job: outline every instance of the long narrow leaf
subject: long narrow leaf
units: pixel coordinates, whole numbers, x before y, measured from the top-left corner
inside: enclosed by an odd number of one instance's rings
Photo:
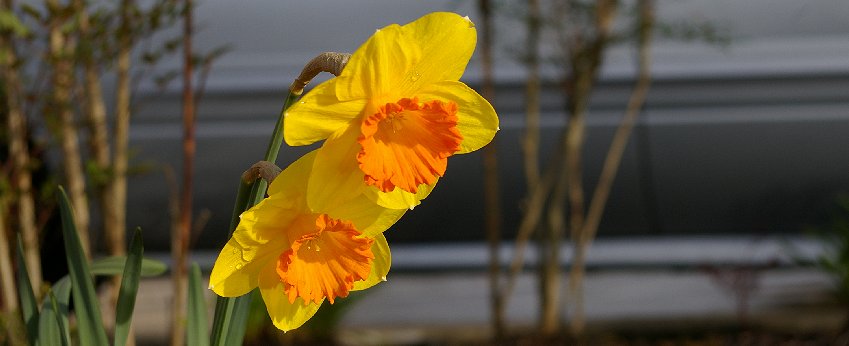
[[[68,330],[67,319],[67,306],[63,307],[59,305],[57,298],[52,289],[49,293],[50,300],[53,311],[56,312],[55,316],[56,322],[59,327],[59,331],[61,338],[61,346],[67,346],[71,345],[70,334]]]
[[[40,345],[61,345],[65,346],[70,345],[69,335],[67,331],[66,319],[63,319],[62,314],[63,309],[58,302],[57,298],[52,288],[48,293],[43,302],[39,322],[39,336],[38,340]],[[67,305],[64,310],[64,313],[67,314]]]
[[[201,271],[197,263],[193,263],[188,284],[188,318],[187,345],[192,346],[208,346],[210,343],[208,326],[207,325],[207,308],[204,296],[204,291],[202,285]]]
[[[36,345],[38,334],[38,328],[39,314],[37,301],[34,294],[28,272],[23,255],[23,247],[21,238],[19,233],[17,240],[17,277],[18,295],[22,312],[22,316],[27,328],[28,340],[30,345]]]
[[[233,335],[232,331],[236,325],[245,324],[247,320],[247,315],[241,316],[233,312],[240,312],[244,309],[237,309],[237,306],[250,306],[250,293],[243,296],[235,298],[225,297],[218,297],[216,302],[211,334],[211,340],[212,344],[217,346],[228,345],[227,341],[238,337]],[[235,204],[230,227],[230,235],[238,224],[239,216],[245,210],[253,203],[254,198],[253,194],[254,182],[249,182],[241,181],[237,195],[237,199]],[[240,341],[235,344],[240,344]]]
[[[98,302],[95,292],[91,274],[77,233],[71,206],[64,189],[59,187],[59,200],[65,249],[68,262],[69,275],[71,279],[73,300],[74,302],[80,345],[107,345],[108,341],[103,324]]]
[[[234,298],[235,300],[232,312],[232,324],[224,340],[224,345],[238,345],[242,344],[247,327],[247,322],[254,297],[259,295],[258,289],[254,289],[253,291],[240,297]]]
[[[117,275],[123,273],[127,258],[123,256],[115,256],[111,257],[102,258],[92,261],[90,268],[91,274],[96,275]],[[160,261],[144,258],[141,260],[140,277],[146,277],[159,276],[167,271],[167,265]]]
[[[246,323],[252,300],[253,294],[249,293],[242,296],[233,298],[229,297],[217,297],[216,306],[211,335],[211,341],[213,345],[221,346],[228,345],[238,345],[242,344],[246,328]]]
[[[53,285],[52,290],[57,300],[58,308],[58,316],[61,320],[61,324],[64,328],[65,338],[70,341],[69,323],[68,319],[71,293],[71,284],[70,277],[66,275]]]
[[[139,284],[139,280],[142,267],[142,260],[144,249],[141,231],[138,227],[134,233],[124,268],[116,308],[116,316],[114,338],[114,345],[118,346],[122,346],[126,344],[129,334],[131,323],[132,315],[134,308]]]

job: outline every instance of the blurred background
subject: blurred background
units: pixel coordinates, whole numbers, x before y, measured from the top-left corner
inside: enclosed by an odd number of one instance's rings
[[[714,3],[681,0],[657,2],[657,16],[673,33],[659,34],[652,49],[652,87],[627,147],[600,229],[599,236],[798,233],[807,225],[824,222],[838,192],[848,187],[849,151],[845,138],[849,130],[849,20],[849,6],[841,1]],[[210,218],[196,247],[214,249],[225,235],[240,173],[261,157],[289,85],[307,60],[323,51],[353,51],[378,28],[393,23],[406,23],[426,13],[443,10],[467,14],[479,24],[477,5],[474,1],[430,1],[426,3],[371,1],[352,3],[319,0],[292,5],[267,0],[236,8],[227,2],[210,0],[198,3],[196,48],[202,52],[225,44],[231,49],[214,63],[197,114],[197,172],[195,211],[210,210]],[[520,201],[526,193],[520,147],[524,123],[526,67],[520,62],[525,36],[522,3],[495,2],[494,36],[494,104],[502,123],[497,140],[505,238],[514,234],[520,219]],[[474,241],[483,240],[483,190],[480,152],[453,157],[450,170],[425,206],[406,216],[388,235],[391,241],[404,243]],[[635,51],[631,41],[610,46],[591,100],[584,153],[586,186],[594,186],[613,133],[625,110],[635,75]],[[180,167],[181,109],[178,82],[164,92],[142,88],[130,135],[136,164]],[[163,209],[169,198],[163,174],[152,172],[129,177],[128,224],[151,230],[168,230],[170,219]],[[541,158],[551,158],[565,122],[565,105],[560,81],[563,73],[552,63],[543,63],[540,102]],[[463,81],[481,90],[480,52],[469,65]],[[310,149],[285,147],[278,161],[281,168]],[[149,246],[165,250],[169,243],[167,231],[148,235]],[[542,39],[543,51],[555,50],[555,43]],[[176,69],[180,61],[164,62],[162,70]]]
[[[844,330],[842,301],[832,293],[846,288],[839,273],[849,273],[849,259],[817,260],[849,249],[849,204],[839,202],[849,185],[849,2],[840,0],[800,1],[784,0],[672,0],[612,2],[611,27],[601,26],[605,1],[340,1],[320,0],[299,2],[202,0],[195,3],[193,47],[202,58],[194,81],[204,89],[197,96],[191,258],[208,271],[226,237],[241,172],[261,159],[291,83],[308,60],[324,51],[352,52],[377,29],[392,23],[406,23],[434,10],[467,14],[478,27],[478,48],[462,80],[488,97],[500,116],[500,129],[489,149],[450,158],[447,175],[429,197],[385,234],[393,248],[393,275],[388,282],[356,298],[329,319],[349,343],[405,343],[499,334],[505,324],[518,331],[535,330],[583,330],[574,317],[593,328],[619,331],[613,341],[646,337],[632,332],[684,320],[720,331],[783,329],[779,336],[755,334],[756,340],[833,340]],[[143,228],[147,254],[170,263],[176,179],[183,166],[183,92],[178,76],[182,66],[179,18],[175,16],[137,40],[131,52],[133,81],[126,205],[126,229]],[[524,235],[522,221],[534,213],[532,180],[545,181],[545,170],[560,165],[562,139],[576,116],[584,120],[581,173],[582,201],[589,208],[613,140],[629,113],[633,118],[597,229],[552,225],[547,215]],[[153,302],[137,311],[140,340],[160,344],[168,330],[168,315],[156,316],[169,307],[168,280],[143,282],[140,298]],[[62,182],[64,155],[49,123],[32,106],[29,115],[31,143],[41,144],[43,184]],[[20,69],[26,90],[45,90],[38,61],[48,44],[31,40],[17,48],[28,64]],[[557,181],[544,188],[543,205],[573,221],[575,200],[557,203]],[[93,253],[108,253],[100,208],[93,204],[90,230]],[[538,114],[538,140],[531,149],[540,161],[528,164],[528,114]],[[282,168],[315,147],[284,147],[276,163]],[[112,94],[121,80],[105,73],[102,81],[108,110],[117,107]],[[575,270],[588,270],[582,290],[573,288]],[[593,81],[589,92],[580,95],[576,82],[585,76]],[[82,108],[80,87],[70,96],[73,109]],[[634,97],[642,76],[647,81],[644,97]],[[485,156],[497,157],[496,170],[487,172]],[[545,277],[546,263],[554,263],[556,275]],[[485,62],[482,49],[491,51],[491,72]],[[529,178],[528,165],[536,167],[540,176]],[[497,181],[498,189],[485,188],[487,181]],[[651,18],[646,35],[639,29]],[[489,302],[490,294],[507,298]],[[44,5],[26,1],[41,12]],[[322,74],[311,87],[330,77]],[[92,135],[81,133],[80,144]],[[592,42],[604,42],[594,52]],[[489,34],[491,47],[482,43]]]

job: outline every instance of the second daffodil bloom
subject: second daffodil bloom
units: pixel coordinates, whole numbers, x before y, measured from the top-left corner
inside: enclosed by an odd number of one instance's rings
[[[391,25],[379,30],[355,52],[339,75],[315,87],[285,113],[284,138],[289,145],[304,145],[326,139],[318,152],[308,188],[309,206],[317,208],[364,193],[380,205],[389,208],[412,208],[425,198],[446,170],[448,157],[477,150],[491,141],[498,128],[498,117],[489,102],[471,88],[459,81],[475,48],[476,36],[474,25],[467,17],[442,12],[428,14],[406,25]]]
[[[385,280],[391,260],[388,244],[382,233],[402,216],[404,210],[393,210],[380,207],[361,194],[344,204],[331,205],[317,213],[307,207],[305,197],[306,184],[316,155],[314,150],[300,159],[282,172],[270,185],[267,198],[241,215],[238,226],[216,260],[210,278],[210,288],[219,295],[227,297],[242,296],[258,286],[275,327],[285,331],[297,328],[313,316],[325,299],[333,303],[337,297],[346,297],[350,291],[365,289]]]

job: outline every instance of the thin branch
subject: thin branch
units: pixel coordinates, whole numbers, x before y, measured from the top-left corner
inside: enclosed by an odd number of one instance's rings
[[[541,23],[541,18],[538,0],[528,0],[527,30],[528,29],[526,52],[527,56],[526,63],[528,70],[525,95],[526,115],[525,131],[522,143],[524,168],[527,186],[527,194],[524,207],[525,212],[518,229],[515,241],[513,256],[504,287],[501,291],[502,306],[506,306],[518,276],[524,264],[524,255],[532,234],[537,230],[540,218],[551,183],[550,174],[547,179],[540,180],[538,151],[539,147],[539,93],[540,89],[539,72],[539,46]]]
[[[194,67],[192,44],[193,34],[193,4],[191,0],[185,0],[183,12],[183,58],[182,77],[183,81],[182,98],[183,130],[183,165],[178,227],[171,232],[175,232],[172,248],[173,265],[174,299],[172,310],[173,322],[171,338],[171,344],[176,346],[184,344],[185,328],[183,322],[186,318],[184,309],[187,277],[186,269],[192,226],[192,200],[195,147],[195,99],[193,83]]]
[[[584,229],[585,238],[590,241],[595,237],[612,185],[616,177],[620,163],[633,128],[647,97],[651,82],[650,60],[651,32],[654,21],[652,0],[639,0],[640,22],[638,36],[638,67],[636,83],[628,102],[625,114],[615,134],[604,162],[599,181],[593,194]]]
[[[539,47],[541,23],[540,9],[538,0],[528,0],[528,8],[527,31],[528,29],[526,52],[527,56],[526,63],[528,71],[525,94],[525,129],[522,144],[524,159],[524,170],[529,193],[539,182],[539,160],[540,104],[539,98],[540,90],[539,63]]]
[[[114,207],[114,228],[107,230],[108,247],[111,254],[116,256],[125,255],[127,178],[128,160],[129,128],[131,114],[130,105],[130,82],[131,54],[132,43],[130,28],[130,8],[132,4],[132,0],[123,0],[120,6],[121,23],[118,35],[117,70],[117,78],[115,112],[114,138],[112,166],[113,174],[109,187],[112,192],[110,204]]]
[[[497,144],[495,140],[482,149],[484,173],[485,229],[489,251],[489,262],[488,269],[492,326],[496,339],[501,339],[505,333],[505,323],[504,308],[501,290],[500,276],[501,272],[499,251],[501,239],[501,203],[498,173]],[[493,59],[492,55],[493,33],[491,1],[487,0],[479,0],[478,4],[481,15],[481,63],[483,79],[482,84],[482,96],[490,101],[494,101]]]
[[[52,100],[47,106],[58,115],[59,129],[58,136],[61,144],[63,168],[65,179],[66,188],[74,210],[74,219],[83,249],[87,258],[91,257],[89,234],[89,207],[86,192],[86,183],[79,144],[78,128],[76,123],[74,111],[71,106],[71,90],[73,86],[74,71],[71,56],[74,44],[62,30],[65,20],[61,14],[53,13],[49,21],[49,47],[50,61],[52,68]],[[49,0],[48,7],[61,8],[57,0]]]
[[[89,135],[89,147],[95,172],[92,181],[98,203],[103,214],[103,225],[106,234],[114,234],[121,225],[116,222],[117,215],[115,211],[116,205],[112,203],[112,185],[108,182],[113,178],[109,167],[111,162],[107,123],[107,112],[100,79],[93,55],[93,39],[90,35],[90,23],[84,0],[74,0],[73,4],[76,10],[79,35],[79,44],[83,73],[84,116],[88,127]]]
[[[18,309],[18,301],[13,267],[8,235],[6,216],[8,212],[5,196],[0,196],[0,291],[3,302],[2,310],[10,316]]]
[[[626,114],[616,132],[605,160],[600,178],[593,195],[585,223],[578,231],[574,240],[574,254],[570,276],[570,289],[574,298],[574,317],[571,321],[571,328],[574,333],[579,334],[583,332],[585,325],[585,317],[583,303],[583,282],[585,270],[586,254],[595,235],[614,179],[631,131],[647,94],[649,83],[648,58],[648,45],[650,41],[652,21],[652,2],[641,0],[639,4],[640,8],[638,33],[639,61],[637,83],[627,106]],[[596,43],[595,53],[597,61],[603,61],[603,54],[612,25],[616,4],[608,0],[599,0],[597,6],[597,25],[600,35]]]
[[[505,297],[505,307],[514,287],[518,276],[524,265],[525,252],[530,238],[533,233],[539,226],[547,197],[548,197],[553,183],[554,171],[550,166],[544,173],[539,182],[530,192],[527,202],[526,211],[519,225],[516,237],[514,252],[505,288],[502,293]]]

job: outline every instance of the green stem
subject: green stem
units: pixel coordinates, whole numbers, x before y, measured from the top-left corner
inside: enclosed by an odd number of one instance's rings
[[[233,298],[227,297],[217,297],[211,336],[212,345],[220,345],[241,344],[244,337],[247,317],[251,301],[252,294],[247,294]],[[231,219],[229,237],[238,225],[239,217],[243,212],[256,204],[264,198],[268,183],[261,179],[248,182],[242,181],[240,184],[234,209]],[[283,121],[286,109],[294,103],[298,96],[291,93],[286,98],[264,157],[264,161],[275,162],[283,142]]]
[[[285,101],[277,122],[271,139],[265,155],[265,161],[275,162],[279,153],[283,140],[283,120],[285,116],[285,112],[298,98],[298,96],[291,93],[290,92]]]

